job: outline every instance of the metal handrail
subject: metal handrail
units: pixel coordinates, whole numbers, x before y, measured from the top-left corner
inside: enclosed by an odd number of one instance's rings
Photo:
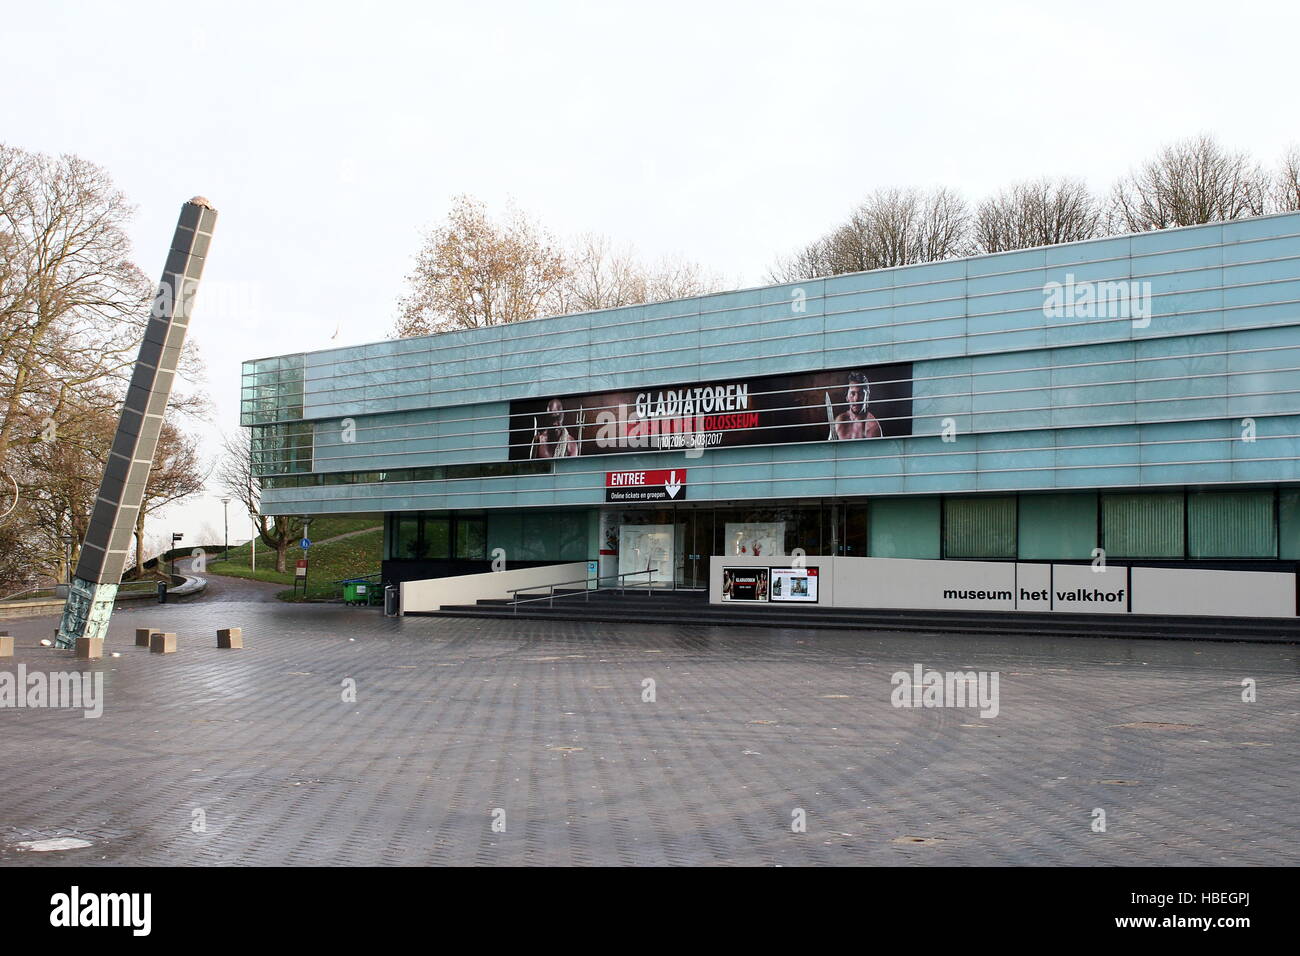
[[[548,606],[553,607],[556,587],[569,584],[588,583],[594,579],[587,577],[583,578],[506,590],[512,597],[513,614],[517,614],[519,604],[545,600],[549,602]],[[593,591],[613,590],[615,587],[600,587],[599,582],[604,579],[614,578],[620,582],[617,586],[621,594],[627,589],[622,579],[633,576],[648,575],[646,587],[647,594],[652,594],[653,575],[660,569],[648,565],[644,571],[626,572],[614,575],[597,575],[595,579],[598,585],[596,588],[584,588],[582,592],[586,602]],[[535,598],[521,599],[517,596],[521,592],[538,590],[549,587],[549,593]],[[573,595],[560,595],[564,597]]]

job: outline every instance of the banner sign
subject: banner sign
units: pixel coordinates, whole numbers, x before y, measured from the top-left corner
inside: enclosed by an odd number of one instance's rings
[[[606,472],[606,502],[633,502],[680,501],[686,499],[686,469]]]
[[[686,450],[804,442],[909,436],[912,428],[912,367],[911,362],[805,373],[576,396],[517,400],[510,402],[510,460],[559,458],[653,450]]]

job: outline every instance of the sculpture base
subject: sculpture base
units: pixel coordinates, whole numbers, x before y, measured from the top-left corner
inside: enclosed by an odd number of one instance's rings
[[[61,619],[55,645],[60,648],[73,649],[78,638],[106,638],[119,584],[98,584],[78,578],[73,579]]]

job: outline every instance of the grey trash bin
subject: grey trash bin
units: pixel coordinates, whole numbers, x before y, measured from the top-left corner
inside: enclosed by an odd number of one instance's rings
[[[399,589],[392,585],[387,585],[384,590],[384,607],[386,616],[398,616],[399,612]]]
[[[167,591],[168,587],[166,582],[158,581],[157,586],[158,604],[165,604],[167,600]]]

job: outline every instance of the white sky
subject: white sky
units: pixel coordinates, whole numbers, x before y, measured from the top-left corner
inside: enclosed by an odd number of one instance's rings
[[[383,339],[422,230],[444,214],[450,196],[467,191],[499,209],[508,196],[563,238],[590,230],[633,243],[647,258],[676,253],[705,264],[739,285],[761,284],[774,258],[817,236],[877,186],[947,184],[974,198],[1011,181],[1044,174],[1082,175],[1099,189],[1169,140],[1207,130],[1271,163],[1300,135],[1295,66],[1300,6],[1292,2],[875,3],[867,2],[344,3],[9,3],[3,11],[8,92],[0,103],[0,140],[28,150],[76,153],[105,167],[140,210],[132,230],[138,263],[156,278],[182,201],[205,194],[221,213],[191,332],[206,361],[216,419],[206,451],[216,454],[215,434],[237,427],[239,363],[244,359]],[[166,514],[150,532],[222,530],[216,493]]]

